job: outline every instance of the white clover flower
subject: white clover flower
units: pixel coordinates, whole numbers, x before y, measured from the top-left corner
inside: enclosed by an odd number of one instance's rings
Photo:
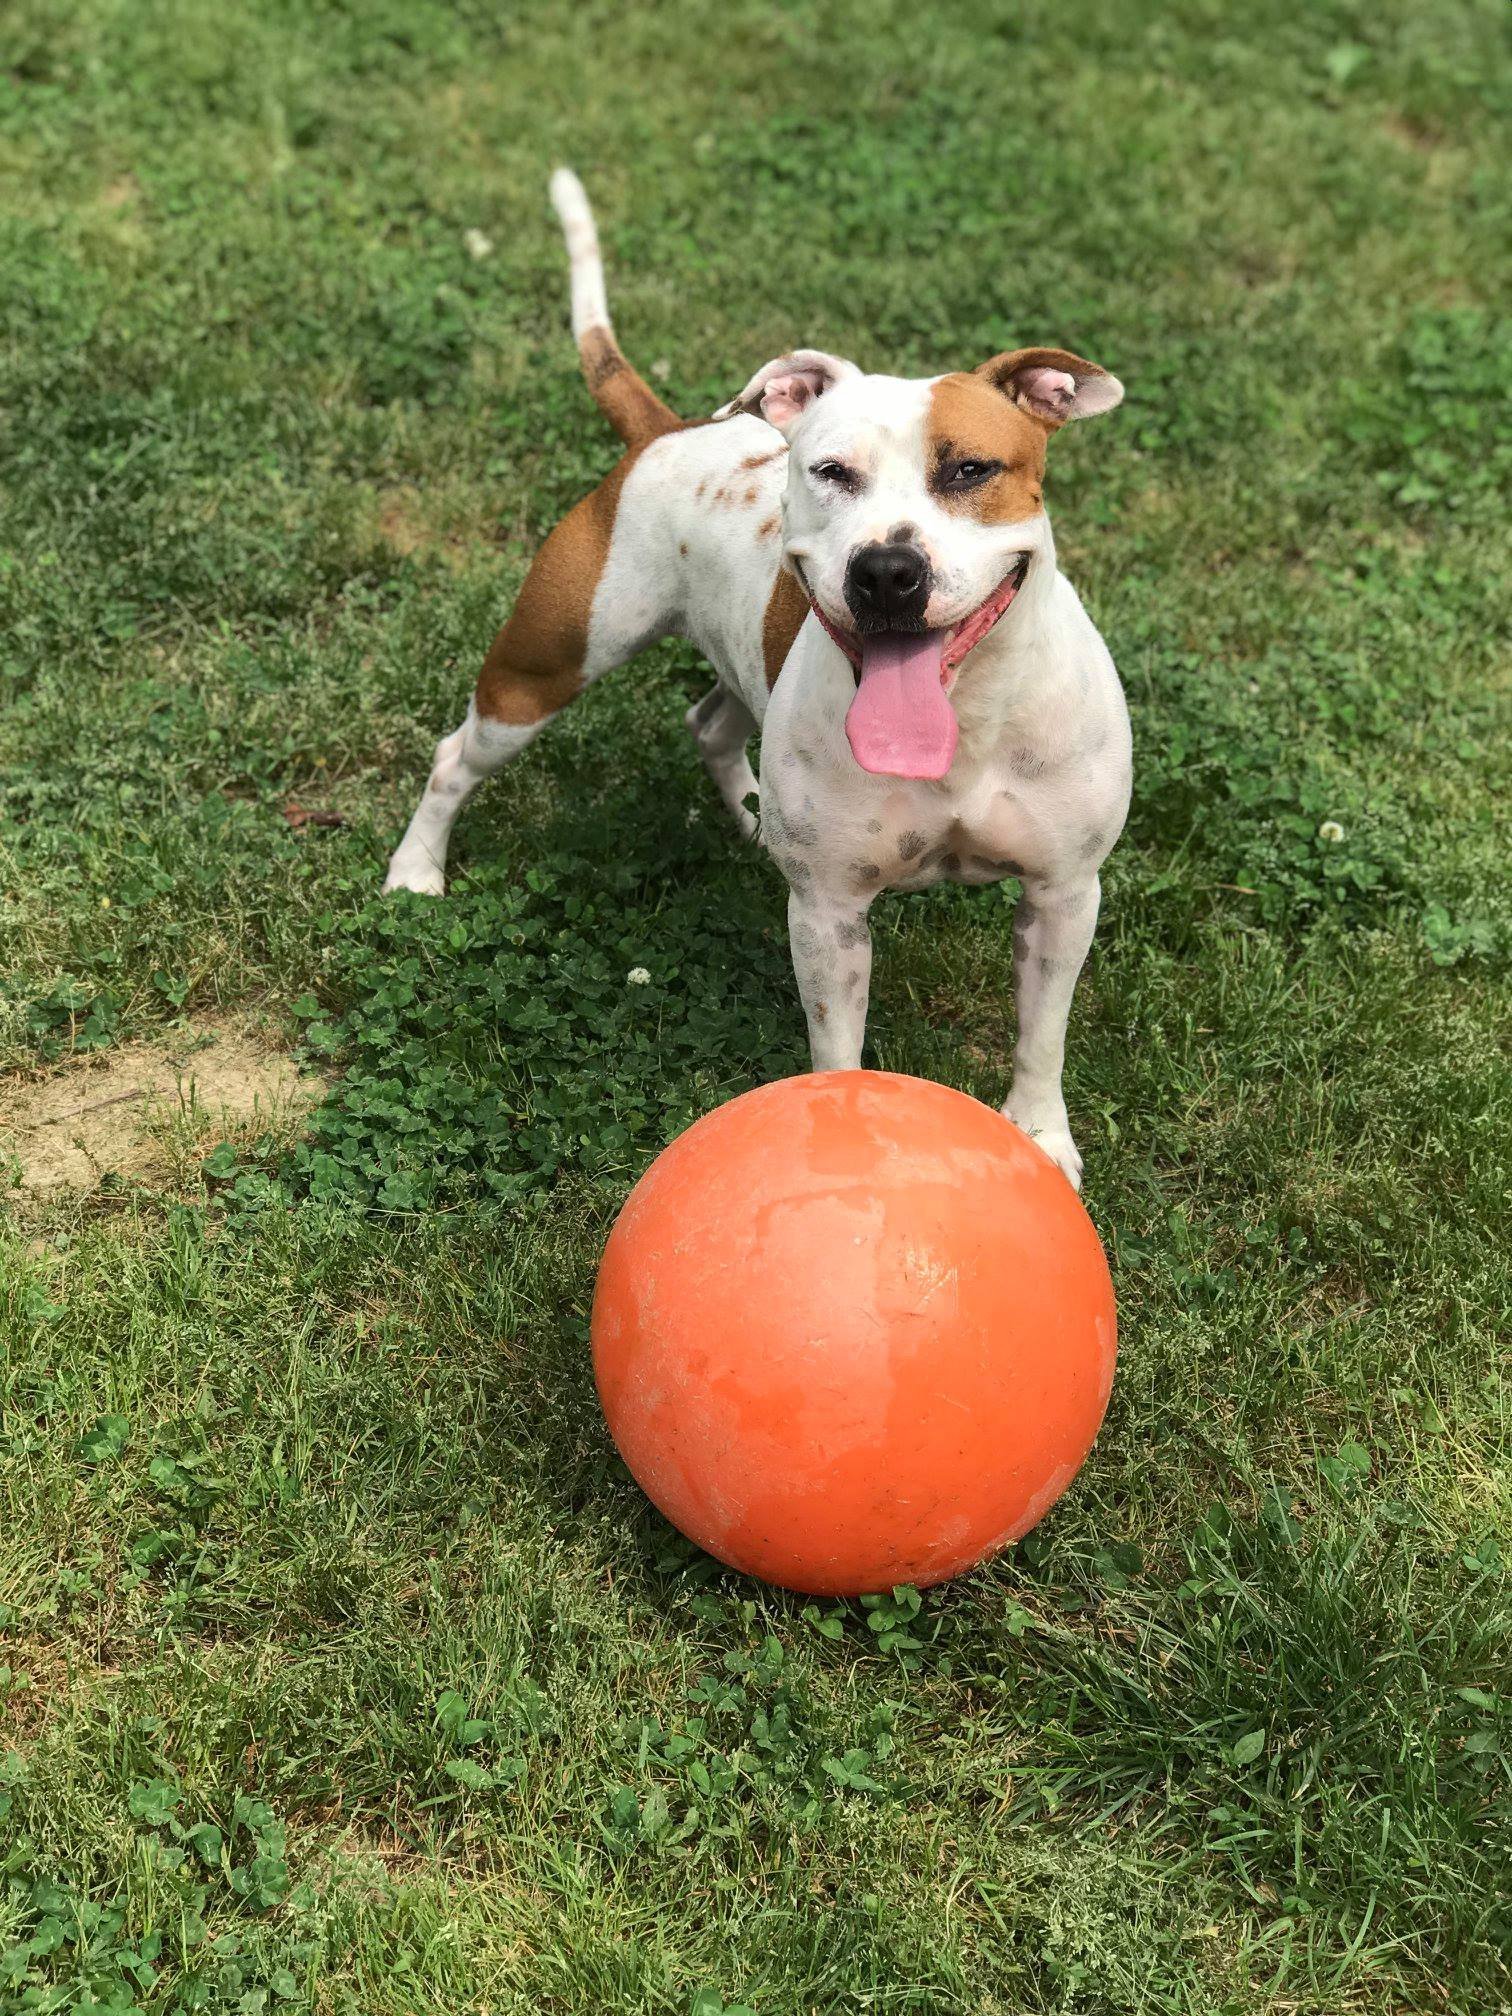
[[[670,377],[672,367],[670,361],[663,356],[653,361],[650,366],[650,374],[657,379],[663,381]]]
[[[650,984],[651,976],[649,970],[641,966],[631,968],[627,975],[627,984],[634,986],[644,986]]]
[[[464,245],[470,257],[477,262],[487,259],[494,251],[493,241],[480,229],[474,227],[467,230],[464,236]]]
[[[1345,837],[1345,829],[1338,821],[1330,819],[1321,823],[1318,829],[1318,838],[1326,843],[1335,844],[1342,842]]]

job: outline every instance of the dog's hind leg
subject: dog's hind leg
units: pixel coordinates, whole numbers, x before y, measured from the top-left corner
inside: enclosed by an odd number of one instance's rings
[[[425,792],[388,867],[384,890],[443,894],[448,843],[455,820],[476,787],[529,745],[547,724],[601,674],[624,662],[670,627],[656,605],[654,588],[632,565],[634,554],[610,562],[620,493],[636,456],[630,455],[556,526],[537,554],[513,610],[488,653],[465,721],[438,744]]]
[[[533,725],[503,723],[480,716],[474,700],[462,725],[438,742],[426,788],[401,841],[391,857],[383,886],[385,893],[405,890],[436,897],[444,893],[446,860],[452,826],[474,789],[532,741],[547,717]]]
[[[719,683],[687,710],[684,721],[695,742],[703,762],[744,837],[752,838],[758,822],[746,800],[758,791],[758,782],[749,760],[748,743],[758,728],[754,717],[738,695]]]

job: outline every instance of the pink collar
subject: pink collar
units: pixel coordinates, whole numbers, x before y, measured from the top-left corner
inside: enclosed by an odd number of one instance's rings
[[[1029,558],[1026,554],[1008,575],[977,609],[953,628],[942,657],[942,679],[955,671],[967,655],[988,633],[1006,612],[1018,593],[1027,574]],[[862,665],[861,644],[857,637],[834,623],[810,593],[809,605],[822,627],[859,673]]]

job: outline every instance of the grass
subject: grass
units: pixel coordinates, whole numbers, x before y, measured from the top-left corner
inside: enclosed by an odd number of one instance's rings
[[[0,1242],[0,2008],[55,2010],[1010,2012],[1500,2011],[1512,2003],[1508,1404],[1507,741],[1508,48],[1483,0],[1097,6],[1096,0],[639,6],[14,0],[0,85],[1,1056],[18,1081],[128,1041],[253,1013],[333,1077],[308,1130],[176,1138],[175,1179],[13,1203]],[[705,675],[686,649],[661,648],[599,689],[466,814],[447,904],[374,902],[382,863],[540,535],[614,454],[578,380],[544,173],[568,157],[598,201],[622,340],[685,412],[708,411],[774,350],[805,340],[902,372],[968,364],[1011,342],[1066,342],[1126,379],[1126,407],[1054,448],[1057,541],[1127,677],[1137,790],[1073,1020],[1068,1095],[1121,1298],[1123,1355],[1109,1423],[1081,1479],[1037,1535],[954,1588],[811,1606],[714,1571],[649,1511],[606,1443],[586,1362],[586,1313],[601,1240],[636,1173],[697,1112],[804,1060],[773,872],[729,838],[678,718]],[[1007,896],[944,891],[880,910],[872,1057],[1001,1100],[1011,1031]],[[340,828],[290,825],[288,801],[342,813]]]

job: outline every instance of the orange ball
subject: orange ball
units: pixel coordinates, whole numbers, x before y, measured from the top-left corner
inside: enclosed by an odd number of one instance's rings
[[[677,1527],[727,1566],[803,1592],[842,1596],[936,1582],[970,1568],[1034,1526],[1081,1467],[1106,1411],[1116,1356],[1115,1300],[1101,1242],[1070,1184],[1046,1155],[1002,1115],[953,1089],[907,1076],[852,1070],[792,1078],[744,1094],[698,1121],[664,1151],[631,1193],[608,1240],[595,1295],[591,1330],[598,1391],[615,1441],[642,1489]]]

